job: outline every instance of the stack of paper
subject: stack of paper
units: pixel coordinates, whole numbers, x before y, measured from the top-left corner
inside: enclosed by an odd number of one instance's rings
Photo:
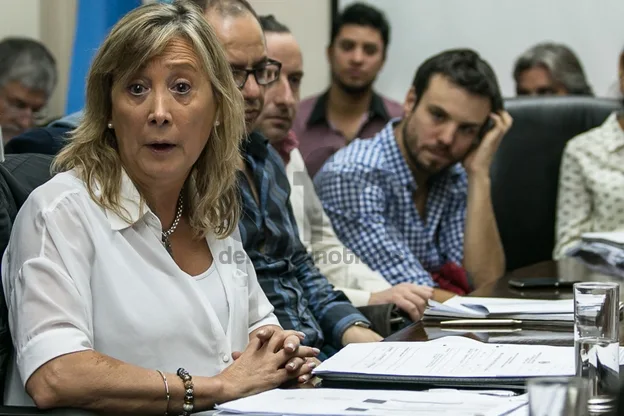
[[[584,233],[580,242],[568,250],[566,255],[572,257],[577,257],[584,261],[588,267],[605,274],[620,276],[619,270],[624,266],[624,232],[618,231],[614,232],[606,232]]]
[[[478,318],[495,318],[516,319],[530,321],[573,322],[574,318],[574,307],[572,299],[556,300],[522,299],[502,298],[468,297],[455,296],[443,303],[436,302],[432,300],[429,301],[429,307],[425,312],[426,317]]]
[[[484,391],[436,390],[416,392],[410,391],[357,390],[319,388],[315,389],[274,390],[220,405],[216,408],[225,414],[264,415],[321,416],[366,415],[374,416],[401,415],[497,416],[505,415],[528,404],[527,395],[517,396],[511,395],[507,392],[496,391],[492,392]]]
[[[489,344],[463,337],[450,336],[427,342],[393,342],[350,344],[326,361],[312,372],[329,381],[359,381],[381,383],[407,383],[411,384],[455,387],[476,385],[487,388],[515,388],[522,387],[528,378],[543,376],[570,376],[575,374],[574,348],[536,345]]]
[[[593,243],[595,242],[605,244],[619,248],[624,250],[624,232],[618,231],[614,232],[598,232],[586,233],[582,234],[582,239],[584,242]]]

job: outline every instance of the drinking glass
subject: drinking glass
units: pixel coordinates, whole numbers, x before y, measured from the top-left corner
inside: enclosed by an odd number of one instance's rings
[[[529,416],[587,416],[588,380],[577,377],[538,377],[527,380],[527,390],[529,397]]]
[[[615,283],[584,282],[574,284],[574,336],[575,342],[576,376],[589,380],[589,403],[594,399],[612,397],[617,394],[619,387],[619,284]]]

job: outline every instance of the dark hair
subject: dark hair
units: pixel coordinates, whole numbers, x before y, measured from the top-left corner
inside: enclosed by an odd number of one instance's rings
[[[390,38],[390,26],[384,14],[379,10],[369,5],[358,2],[346,7],[333,23],[330,42],[330,46],[332,46],[342,27],[346,25],[351,25],[368,26],[379,31],[383,40],[384,48],[383,52],[385,57]]]
[[[429,58],[418,68],[412,83],[416,96],[416,106],[427,89],[433,75],[439,74],[445,77],[454,84],[474,94],[490,98],[492,112],[503,110],[503,100],[495,74],[491,66],[474,51],[469,49],[455,49],[445,51]]]
[[[267,15],[259,16],[259,21],[262,28],[264,32],[273,33],[291,33],[289,28],[285,25],[278,21],[273,14]]]

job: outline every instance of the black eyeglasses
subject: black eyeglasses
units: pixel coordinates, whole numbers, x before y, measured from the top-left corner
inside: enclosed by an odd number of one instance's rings
[[[282,64],[281,62],[269,59],[264,63],[252,69],[232,69],[232,73],[236,84],[239,89],[243,88],[250,74],[253,74],[258,85],[265,86],[270,84],[278,79],[280,74]]]

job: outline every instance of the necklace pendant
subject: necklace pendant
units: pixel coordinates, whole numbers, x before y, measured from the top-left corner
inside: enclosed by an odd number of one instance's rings
[[[169,240],[167,237],[163,237],[162,242],[162,243],[164,247],[171,257],[173,257],[172,248]]]
[[[173,259],[173,254],[171,245],[169,240],[169,236],[175,231],[180,221],[182,215],[183,209],[183,193],[181,192],[178,199],[176,214],[172,226],[167,230],[162,232],[162,243],[164,247]]]

